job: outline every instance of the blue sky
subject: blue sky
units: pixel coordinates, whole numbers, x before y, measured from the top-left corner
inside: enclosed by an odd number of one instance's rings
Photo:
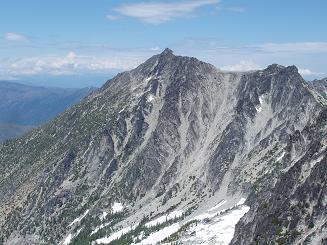
[[[252,0],[181,0],[159,1],[71,0],[1,0],[0,17],[0,80],[20,80],[28,83],[67,87],[98,86],[118,72],[132,68],[167,47],[173,49],[176,54],[194,56],[225,70],[245,70],[260,69],[272,63],[278,63],[284,65],[297,65],[303,75],[307,79],[327,77],[327,32],[325,31],[327,22],[327,1],[321,0],[276,0],[272,1]]]

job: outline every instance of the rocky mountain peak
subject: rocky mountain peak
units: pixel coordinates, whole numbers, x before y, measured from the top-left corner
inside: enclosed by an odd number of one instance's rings
[[[324,78],[319,80],[317,79],[316,79],[308,83],[310,88],[314,91],[315,91],[319,94],[325,99],[325,103],[327,103],[327,78]]]
[[[20,139],[0,146],[0,240],[7,244],[22,244],[29,236],[33,241],[29,244],[109,244],[130,243],[155,244],[147,239],[157,231],[168,230],[172,232],[156,241],[179,239],[184,244],[198,244],[210,240],[214,243],[221,244],[216,230],[202,238],[194,229],[215,227],[230,214],[263,211],[258,214],[250,216],[243,222],[255,220],[248,224],[249,236],[243,237],[241,228],[236,236],[240,240],[260,234],[261,230],[253,232],[251,224],[261,227],[267,215],[266,209],[275,204],[278,210],[289,210],[290,206],[281,206],[272,201],[265,205],[264,196],[273,195],[275,183],[297,163],[297,177],[304,183],[311,173],[310,165],[320,162],[326,133],[325,117],[321,116],[325,108],[309,93],[305,93],[301,76],[290,76],[289,73],[296,72],[296,68],[273,65],[264,70],[245,73],[222,72],[211,65],[191,57],[175,56],[169,48],[154,56],[133,70],[121,73],[111,80],[101,89],[78,105],[66,111],[53,121]],[[266,231],[286,230],[292,233],[297,226],[274,227],[282,222],[273,220],[267,224]],[[299,185],[286,181],[281,184],[278,193],[286,193],[299,187]],[[305,222],[305,216],[291,216],[290,221]],[[310,215],[310,219],[317,220],[322,217]],[[186,232],[170,237],[181,230]],[[320,191],[322,185],[312,189]],[[292,244],[292,240],[287,240],[286,244]],[[297,201],[296,195],[290,202]],[[317,210],[327,210],[318,206]],[[191,226],[195,222],[201,226]],[[263,200],[257,203],[260,196]],[[315,209],[313,206],[301,204]],[[257,205],[262,205],[260,211]]]
[[[173,50],[172,50],[168,48],[166,48],[161,54],[161,56],[168,56],[169,54],[169,56],[173,55]]]
[[[272,73],[275,73],[283,71],[290,73],[298,73],[298,68],[295,66],[294,65],[285,67],[285,66],[277,64],[271,64],[273,65],[269,65],[264,71]]]
[[[278,64],[272,64],[268,66],[265,70],[266,71],[279,71],[285,68],[286,67]]]
[[[312,83],[316,83],[323,84],[326,86],[327,86],[327,78],[323,78],[321,79],[316,79],[312,81]]]
[[[298,68],[294,65],[290,66],[287,66],[286,69],[288,71],[291,73],[299,73]]]

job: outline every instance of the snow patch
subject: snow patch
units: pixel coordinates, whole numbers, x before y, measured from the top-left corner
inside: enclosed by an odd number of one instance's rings
[[[65,239],[63,243],[63,245],[67,245],[71,243],[72,235],[73,234],[69,234]]]
[[[100,217],[100,220],[103,221],[106,217],[108,214],[108,213],[104,211]]]
[[[140,240],[142,240],[144,236],[144,231],[141,231],[141,232],[137,238]]]
[[[225,200],[223,200],[216,205],[208,210],[210,212],[214,211],[224,204],[228,202]]]
[[[285,154],[285,152],[281,152],[283,153],[275,160],[280,161],[281,161]]]
[[[221,213],[226,211],[226,209],[223,209],[219,211],[216,210],[227,202],[226,200],[222,200],[216,205],[208,210],[207,211],[207,212],[200,214],[193,218],[192,220],[201,220],[209,218],[209,219],[214,217],[220,214]]]
[[[241,198],[240,201],[235,205],[238,206],[243,205],[245,203],[246,199],[247,198]]]
[[[236,205],[235,207],[225,214],[220,215],[216,216],[208,222],[202,222],[192,226],[187,232],[187,235],[183,238],[181,240],[182,243],[191,244],[206,244],[210,241],[210,244],[220,244],[225,245],[229,244],[233,237],[235,230],[235,226],[240,219],[248,212],[250,208],[248,206],[242,205],[245,201],[245,198],[242,198]],[[196,235],[190,235],[194,233]]]
[[[96,244],[109,244],[111,242],[120,238],[125,234],[126,234],[135,229],[138,225],[138,223],[133,226],[127,227],[116,232],[112,234],[108,237],[101,238],[96,240],[95,243]]]
[[[148,94],[147,101],[148,102],[150,102],[154,100],[155,99],[154,95],[150,94],[149,96]]]
[[[105,228],[106,227],[111,223],[109,221],[108,223],[102,224],[94,229],[91,233],[91,235],[95,234],[96,233],[101,229]]]
[[[81,216],[77,218],[73,221],[72,220],[71,224],[68,225],[68,227],[69,227],[78,222],[79,222],[88,214],[89,210],[86,210],[84,214]]]
[[[152,221],[147,222],[145,225],[148,228],[161,224],[173,219],[181,217],[183,215],[183,211],[181,210],[179,211],[174,211],[168,214],[169,215],[164,215],[159,217]]]
[[[115,202],[112,207],[112,209],[111,209],[113,214],[120,212],[124,209],[124,207],[121,203]]]
[[[147,78],[146,77],[145,81],[148,82],[154,77],[151,76]]]
[[[180,225],[177,223],[175,223],[158,231],[151,234],[145,239],[139,243],[137,243],[137,245],[141,245],[156,244],[168,237],[179,230],[180,229]]]
[[[263,102],[264,95],[260,95],[262,96],[259,96],[259,100],[261,106]]]
[[[79,229],[74,236],[75,237],[79,235],[79,234],[83,229],[83,227]]]
[[[255,108],[258,113],[261,112],[262,108],[260,105],[257,105]]]
[[[191,220],[199,220],[210,219],[220,214],[221,213],[226,211],[226,209],[224,209],[220,211],[215,213],[209,214],[211,213],[205,213],[198,215]]]
[[[260,104],[256,106],[255,107],[255,108],[258,113],[262,111],[262,107],[264,96],[265,95],[261,95],[260,97],[259,95],[259,100]]]

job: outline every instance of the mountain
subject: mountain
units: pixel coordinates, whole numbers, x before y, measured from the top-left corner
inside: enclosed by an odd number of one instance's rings
[[[324,99],[327,99],[327,78],[323,78],[325,79],[317,80],[318,79],[311,81],[313,82],[309,82],[309,84],[312,90],[314,90],[320,94]]]
[[[303,80],[295,66],[286,67],[274,64],[263,70],[248,72],[225,72],[194,58],[177,56],[167,49],[131,71],[120,73],[101,88],[58,116],[54,120],[16,140],[8,141],[0,146],[0,236],[4,244],[152,244],[159,242],[189,244],[276,244],[326,241],[326,128],[327,102]]]
[[[73,89],[51,88],[37,87],[11,82],[0,81],[0,141],[6,139],[17,137],[26,132],[32,128],[48,121],[74,104],[78,103],[80,100],[94,90],[93,88]]]

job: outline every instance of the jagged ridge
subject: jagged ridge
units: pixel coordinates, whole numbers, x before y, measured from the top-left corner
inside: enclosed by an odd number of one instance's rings
[[[0,191],[0,213],[1,237],[8,243],[29,239],[30,244],[49,243],[54,244],[73,236],[72,243],[87,244],[113,232],[110,228],[103,228],[91,235],[100,222],[99,217],[110,209],[114,202],[125,203],[124,213],[110,215],[106,219],[114,227],[125,227],[173,210],[184,210],[182,225],[223,200],[226,202],[218,209],[232,208],[241,197],[250,196],[249,201],[252,209],[256,200],[251,198],[253,190],[260,191],[263,185],[268,190],[274,187],[285,171],[295,164],[296,159],[304,155],[312,142],[308,139],[301,145],[290,145],[289,138],[316,122],[325,108],[324,103],[318,101],[294,66],[288,67],[273,65],[264,70],[244,73],[222,72],[211,65],[189,57],[176,56],[167,48],[163,53],[152,57],[135,69],[118,75],[79,104],[62,114],[50,123],[16,141],[8,142],[0,146],[0,170],[1,174]],[[71,226],[72,221],[85,213],[85,217]],[[325,124],[320,124],[317,131],[324,133]]]

